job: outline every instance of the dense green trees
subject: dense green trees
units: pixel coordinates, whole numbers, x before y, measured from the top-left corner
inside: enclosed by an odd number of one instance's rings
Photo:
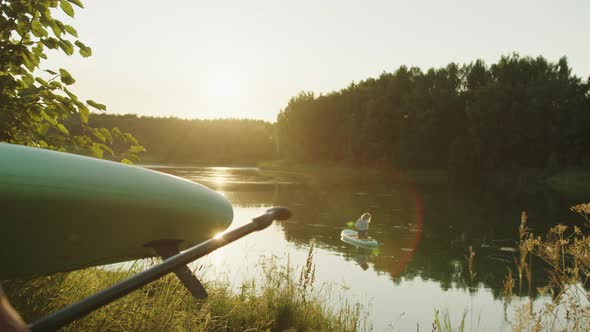
[[[590,165],[590,159],[584,152],[590,142],[590,133],[585,128],[590,122],[590,81],[584,81],[572,74],[565,57],[555,63],[550,63],[542,57],[532,58],[513,54],[488,67],[481,60],[462,66],[452,63],[445,67],[423,71],[417,68],[401,67],[393,73],[384,73],[377,79],[368,79],[339,91],[317,97],[309,93],[303,93],[293,98],[279,115],[277,123],[279,148],[282,157],[302,161],[327,161],[369,165],[386,165],[401,168],[447,168],[458,176],[478,175],[498,169],[537,168]]]
[[[255,165],[258,161],[276,158],[276,150],[272,125],[265,121],[228,119],[220,120],[186,120],[174,118],[139,117],[135,115],[119,115],[93,114],[89,122],[91,126],[102,127],[117,127],[125,131],[131,132],[140,141],[147,151],[141,158],[147,162],[189,163],[196,164],[213,164],[222,165],[226,164]]]

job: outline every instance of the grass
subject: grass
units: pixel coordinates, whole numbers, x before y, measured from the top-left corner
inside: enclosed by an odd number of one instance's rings
[[[323,289],[318,290],[315,286],[315,269],[312,246],[305,264],[300,271],[295,271],[289,262],[285,265],[280,265],[276,258],[267,258],[261,262],[261,279],[244,282],[236,292],[228,283],[223,281],[206,284],[209,294],[208,300],[197,300],[190,295],[174,275],[168,275],[116,301],[65,327],[65,331],[91,330],[120,331],[283,331],[287,330],[308,331],[355,331],[361,322],[361,305],[344,303],[340,308],[332,308],[323,301],[328,295]],[[26,321],[30,322],[113,284],[137,272],[137,268],[121,271],[110,271],[99,268],[91,268],[82,270],[25,280],[16,280],[3,282],[7,294],[13,305]]]
[[[444,311],[442,314],[437,310],[435,312],[435,316],[433,324],[433,332],[438,331],[450,331],[448,332],[454,331],[461,332],[465,331],[465,322],[467,314],[467,310],[464,311],[458,326],[457,328],[453,328],[453,326],[450,315],[448,311]]]
[[[526,226],[527,218],[526,213],[522,213],[520,229],[520,258],[516,263],[519,274],[518,284],[519,294],[526,285],[530,302],[516,309],[516,313],[512,320],[514,329],[518,331],[590,331],[590,296],[589,290],[590,266],[590,236],[587,232],[590,228],[590,203],[573,206],[571,210],[581,215],[585,220],[585,232],[578,226],[569,227],[559,224],[552,228],[543,236],[534,235]],[[531,286],[533,257],[540,259],[542,268],[547,271],[549,282],[536,290],[541,296],[546,295],[550,297],[551,301],[539,307],[535,308],[532,298],[533,290]],[[513,295],[512,288],[515,282],[509,273],[504,287],[505,301],[510,301]],[[522,277],[523,273],[526,280],[526,284]]]

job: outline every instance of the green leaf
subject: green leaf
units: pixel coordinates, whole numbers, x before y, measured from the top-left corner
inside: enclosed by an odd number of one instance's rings
[[[17,24],[17,26],[16,30],[20,37],[24,38],[29,32],[30,30],[29,26],[28,21],[24,20],[19,20]]]
[[[50,23],[52,24],[49,24],[53,32],[56,37],[60,37],[63,33],[63,31],[60,27],[59,25],[54,22]]]
[[[56,127],[57,127],[58,130],[62,133],[66,135],[69,135],[69,131],[67,129],[63,124],[59,123],[58,123]]]
[[[48,83],[46,81],[39,77],[36,77],[35,80],[37,82],[44,86],[47,86]]]
[[[68,55],[72,55],[74,51],[74,49],[73,45],[70,41],[61,39],[58,43],[60,48]]]
[[[42,39],[41,38],[41,42],[46,46],[51,49],[54,49],[58,48],[59,44],[59,40],[55,38],[51,37],[48,38]]]
[[[126,158],[123,159],[119,162],[126,164],[133,165],[134,163],[130,160]]]
[[[135,163],[140,161],[140,159],[137,155],[132,153],[128,153],[127,156],[127,158],[131,160],[131,161]]]
[[[86,102],[92,107],[99,110],[105,111],[106,109],[106,105],[98,103],[92,100],[87,100]]]
[[[25,54],[27,59],[30,63],[30,64],[33,68],[37,68],[39,66],[40,62],[40,60],[38,56],[33,53],[27,53]]]
[[[65,25],[63,24],[64,23],[58,20],[53,20],[58,27],[63,31],[65,31]]]
[[[79,47],[79,53],[84,57],[88,57],[92,55],[92,49],[84,44],[78,40],[75,43],[75,45]]]
[[[100,128],[99,131],[104,135],[106,139],[108,144],[112,144],[113,143],[113,139],[110,130],[106,128]]]
[[[49,83],[49,87],[53,89],[62,89],[63,87],[61,83],[56,81],[52,81]]]
[[[71,35],[75,37],[78,37],[78,34],[75,28],[69,25],[65,25],[65,31],[69,33]]]
[[[37,128],[37,132],[42,135],[45,135],[50,127],[51,126],[47,123],[43,123]]]
[[[61,0],[60,3],[60,8],[69,16],[73,18],[74,18],[74,10],[70,3],[66,0]]]
[[[81,1],[79,0],[70,0],[68,1],[74,4],[80,8],[84,8],[84,7]]]
[[[84,124],[88,124],[89,114],[90,114],[89,110],[86,106],[82,105],[78,105],[78,108],[81,119]]]
[[[93,156],[99,158],[103,158],[104,152],[100,147],[101,146],[97,143],[93,143],[91,148],[91,152]]]
[[[66,88],[64,88],[64,91],[68,96],[71,99],[75,102],[79,101],[78,100],[78,97]],[[84,105],[80,103],[76,103],[80,108],[80,104],[81,105],[85,107]]]
[[[132,135],[129,133],[125,133],[124,136],[126,140],[131,142],[136,145],[140,145],[139,144],[136,138]]]
[[[54,71],[50,70],[43,70],[46,72],[52,75],[58,75],[58,73]]]
[[[33,47],[32,50],[35,55],[40,56],[43,54],[43,50],[44,46],[42,43],[37,43],[36,46]]]
[[[128,151],[132,153],[136,153],[145,152],[146,150],[143,146],[139,145],[133,145],[135,146],[131,146]]]
[[[83,49],[81,47],[79,50],[80,55],[84,57],[88,57],[92,56],[92,49],[89,47],[87,47]]]
[[[101,148],[102,150],[103,148],[103,151],[107,152],[112,156],[114,157],[115,155],[114,151],[106,145],[104,144],[99,144]]]
[[[48,115],[45,111],[41,111],[41,115],[46,121],[55,126],[57,125],[57,121],[52,117]]]
[[[73,84],[76,80],[72,77],[70,73],[64,69],[60,68],[59,71],[60,75],[60,79],[64,84],[69,85]]]
[[[39,21],[35,20],[34,19],[31,23],[31,30],[34,36],[39,37],[39,38],[48,36],[48,34],[46,30],[44,28]]]
[[[26,56],[21,59],[23,59],[23,63],[26,68],[30,71],[32,72],[34,71],[36,67],[34,61],[33,62],[29,56]]]
[[[99,131],[94,131],[93,133],[95,137],[99,139],[102,142],[106,142],[106,137]]]
[[[34,77],[30,74],[27,74],[22,76],[22,79],[24,86],[29,87],[33,85],[34,81]]]
[[[21,89],[18,93],[19,96],[22,97],[36,96],[38,92],[38,89],[35,87],[31,87],[29,88],[25,88]]]
[[[50,9],[45,5],[38,2],[36,4],[36,8],[39,12],[41,14],[41,18],[42,18],[47,21],[52,19],[52,17]]]

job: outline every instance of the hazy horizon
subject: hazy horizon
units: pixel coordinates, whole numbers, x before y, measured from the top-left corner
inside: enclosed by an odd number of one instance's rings
[[[275,121],[277,113],[286,106],[289,99],[302,91],[311,91],[317,95],[339,90],[355,82],[378,76],[383,72],[392,72],[401,66],[428,68],[445,66],[451,62],[462,64],[482,59],[488,64],[496,62],[501,56],[516,52],[523,56],[542,56],[553,62],[566,55],[575,74],[585,80],[590,74],[590,51],[579,38],[590,30],[590,21],[583,18],[590,10],[590,2],[570,1],[561,3],[545,1],[523,1],[515,4],[507,1],[479,3],[459,1],[448,4],[424,1],[409,3],[378,1],[369,3],[351,2],[273,1],[237,2],[177,2],[170,6],[142,1],[104,1],[85,1],[85,9],[77,9],[75,20],[62,19],[77,28],[81,40],[93,48],[93,56],[85,59],[77,55],[67,57],[52,53],[41,69],[67,68],[77,80],[72,89],[82,98],[95,100],[107,105],[109,114],[133,114],[162,117],[173,116],[186,119],[241,118]]]

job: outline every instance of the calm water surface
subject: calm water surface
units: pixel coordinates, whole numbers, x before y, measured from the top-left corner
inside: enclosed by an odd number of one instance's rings
[[[304,264],[311,244],[315,243],[316,283],[331,289],[333,304],[341,303],[343,299],[363,304],[368,312],[369,328],[379,331],[431,330],[435,310],[448,311],[454,324],[458,324],[466,310],[466,329],[487,331],[512,330],[504,315],[512,316],[511,310],[505,313],[500,297],[507,266],[513,269],[520,213],[524,208],[529,214],[529,226],[538,232],[557,222],[569,222],[577,220],[567,207],[581,202],[573,198],[564,198],[549,190],[527,193],[479,191],[456,193],[443,186],[416,186],[412,184],[347,184],[344,179],[341,185],[326,187],[303,185],[260,175],[256,168],[198,167],[157,167],[162,171],[201,183],[221,193],[233,204],[235,217],[231,228],[238,227],[273,206],[288,206],[295,214],[290,222],[275,224],[265,230],[250,235],[217,251],[198,261],[198,265],[206,266],[203,280],[225,279],[237,288],[243,280],[260,277],[260,258],[274,256],[300,267]],[[369,234],[381,243],[377,250],[362,249],[340,242],[340,233],[348,221],[356,220],[364,212],[370,212],[373,217]],[[466,257],[470,245],[476,252],[474,270],[477,274],[474,284],[470,282]],[[539,306],[548,299],[538,298],[534,301]]]

